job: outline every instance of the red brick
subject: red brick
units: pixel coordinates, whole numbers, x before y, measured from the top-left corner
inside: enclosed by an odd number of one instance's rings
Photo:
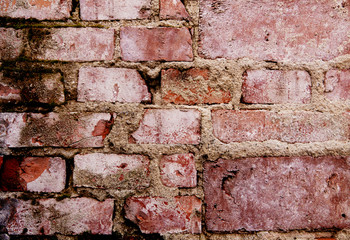
[[[120,155],[114,154],[92,153],[93,154],[80,155],[76,155],[74,159],[75,166],[73,174],[73,178],[74,186],[80,187],[103,188],[126,189],[124,190],[139,189],[144,189],[150,185],[149,170],[149,160],[146,156],[138,155]]]
[[[219,58],[235,59],[245,57],[261,60],[288,61],[305,62],[319,60],[329,60],[339,56],[350,53],[350,46],[348,32],[350,27],[349,14],[349,8],[346,3],[338,2],[332,0],[316,1],[301,0],[295,1],[250,1],[242,0],[234,1],[200,0],[200,21],[199,25],[200,35],[200,43],[199,52],[201,56],[212,59]]]
[[[280,113],[265,111],[258,111],[254,110],[250,111],[220,110],[212,110],[213,133],[219,140],[225,143],[248,141],[256,141],[260,142],[268,140],[278,140],[283,142],[294,143],[323,142],[332,140],[345,141],[349,140],[349,115],[345,114],[339,115],[327,113],[309,112],[300,111],[294,112],[285,111]]]
[[[30,103],[34,102],[39,103],[58,104],[62,104],[65,100],[63,83],[61,81],[62,77],[60,73],[43,73],[39,74],[33,73],[25,73],[13,72],[9,73],[0,72],[0,102],[7,103]]]
[[[95,68],[89,67],[87,68],[81,68],[79,72],[78,93],[78,101],[84,102],[89,101],[123,102],[147,102],[151,101],[151,95],[149,92],[144,80],[137,71],[133,69],[117,68],[107,68],[97,67]]]
[[[19,57],[23,50],[24,46],[24,34],[22,30],[16,30],[12,28],[0,28],[0,60],[13,60]],[[1,2],[0,5],[1,7]]]
[[[120,37],[121,55],[123,60],[128,61],[192,61],[193,58],[191,34],[188,28],[178,28],[160,27],[156,28],[134,27],[123,27],[121,30]]]
[[[26,54],[34,59],[41,60],[77,61],[81,62],[88,61],[112,60],[114,53],[114,29],[85,28],[56,28],[52,29],[32,29],[32,36],[30,43],[31,51]]]
[[[151,5],[150,0],[140,0],[136,1],[124,0],[80,0],[80,11],[82,20],[104,20],[127,19],[144,19],[149,17],[151,13],[150,9]]]
[[[226,103],[230,102],[231,98],[230,92],[224,90],[212,83],[209,78],[210,74],[208,69],[193,68],[188,70],[182,71],[175,69],[162,70],[161,81],[161,85],[162,95],[163,101],[167,103],[184,104],[192,105],[195,104],[205,104],[222,103]]]
[[[194,155],[190,153],[188,154],[178,154],[163,156],[161,160],[159,165],[161,178],[162,183],[166,186],[171,187],[196,187],[197,183],[197,172],[195,164]]]
[[[130,139],[130,143],[140,143],[163,144],[198,144],[200,141],[200,112],[196,110],[162,109],[147,109],[137,131],[132,134]]]
[[[306,157],[284,157],[276,158],[271,157],[267,158],[252,158],[229,160],[220,159],[217,163],[207,162],[204,167],[204,190],[206,207],[206,226],[209,231],[235,231],[243,229],[247,231],[278,230],[308,229],[309,230],[339,228],[348,228],[350,224],[350,207],[348,199],[350,192],[349,184],[350,176],[349,158],[333,157],[322,157],[318,158]]]
[[[0,146],[5,147],[28,147],[41,146],[64,147],[82,148],[87,147],[103,147],[103,142],[111,129],[114,121],[114,115],[107,113],[77,114],[78,113],[51,113],[53,112],[45,114],[33,113],[0,113]]]
[[[65,162],[62,158],[56,157],[24,157],[5,156],[3,166],[0,172],[0,187],[1,191],[19,191],[42,192],[60,192],[65,188],[66,172],[66,167]]]
[[[23,0],[25,1],[17,0],[2,0],[0,3],[0,17],[23,18],[27,19],[32,18],[40,20],[55,20],[64,19],[70,17],[70,13],[72,6],[72,0],[52,0],[48,1],[42,0]]]
[[[329,71],[328,71],[325,76],[325,96],[329,99],[335,101],[340,101],[349,100],[350,98],[350,70],[337,70],[333,69]]]
[[[185,232],[190,233],[201,233],[201,221],[200,217],[201,207],[201,200],[194,196],[179,196],[174,198],[169,199],[161,197],[132,197],[127,199],[125,207],[126,217],[138,225],[143,233],[158,233],[162,234],[169,233],[181,233]]]
[[[270,70],[248,70],[243,77],[243,84],[242,88],[243,102],[248,103],[310,103],[311,95],[311,79],[309,74],[305,71],[292,71]]]
[[[18,235],[24,232],[28,235],[52,235],[56,233],[71,235],[81,234],[85,232],[88,232],[92,234],[112,234],[112,219],[114,208],[114,203],[112,199],[108,199],[102,202],[93,199],[85,198],[67,198],[59,202],[55,199],[41,199],[37,200],[34,206],[31,201],[18,200],[18,205],[16,209],[16,213],[13,218],[8,224],[7,227],[9,234],[14,235]]]
[[[160,0],[159,4],[160,8],[160,19],[165,19],[184,20],[189,20],[190,18],[189,14],[187,12],[185,7],[181,1],[182,0]]]

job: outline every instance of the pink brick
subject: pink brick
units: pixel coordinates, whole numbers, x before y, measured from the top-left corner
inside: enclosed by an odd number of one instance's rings
[[[350,98],[350,70],[337,70],[333,69],[329,71],[328,71],[325,76],[325,96],[329,99],[335,101],[340,101],[349,100]]]
[[[137,131],[132,134],[130,139],[130,143],[172,144],[198,144],[200,141],[200,112],[196,110],[162,109],[147,109]]]
[[[151,5],[151,0],[139,0],[135,1],[125,0],[80,0],[80,11],[82,20],[103,20],[126,19],[144,19],[149,17],[151,13],[150,9]]]
[[[61,192],[65,188],[66,172],[66,167],[65,162],[62,158],[56,157],[26,157],[4,156],[4,162],[0,174],[0,187],[1,191],[19,191],[42,192]]]
[[[28,201],[18,200],[18,204],[16,209],[16,213],[11,221],[8,223],[7,228],[10,235],[19,235],[27,228],[26,235],[52,235],[56,233],[71,235],[81,234],[85,232],[88,232],[92,234],[112,234],[112,219],[114,208],[114,202],[112,199],[108,199],[102,202],[92,199],[86,198],[67,198],[61,201],[57,201],[56,199],[43,199],[35,200],[36,204],[32,206],[32,201]]]
[[[207,162],[204,166],[204,189],[206,208],[205,222],[209,231],[229,232],[241,230],[252,231],[270,230],[277,231],[288,231],[296,229],[304,229],[311,230],[336,228],[341,229],[350,228],[350,205],[348,198],[350,191],[349,185],[350,177],[349,157],[321,157],[317,158],[307,157],[261,157],[230,160],[219,159],[218,162]]]
[[[201,233],[201,221],[200,217],[201,207],[201,200],[194,196],[179,196],[174,198],[152,197],[132,197],[127,199],[125,207],[126,217],[138,225],[143,233],[158,233],[162,234],[169,233],[181,233],[185,232],[190,233]]]
[[[9,73],[0,72],[0,102],[9,103],[31,103],[35,102],[38,103],[61,104],[65,102],[64,87],[61,81],[62,75],[59,73],[25,73],[13,72]]]
[[[12,28],[0,28],[0,60],[13,60],[20,56],[24,47],[24,34],[22,30],[16,30]],[[1,2],[0,5],[1,7]]]
[[[147,102],[151,101],[151,95],[149,92],[144,80],[137,71],[133,69],[117,68],[104,68],[100,67],[94,68],[89,67],[87,68],[81,68],[79,72],[78,93],[78,101],[84,102],[89,101],[123,102],[129,102],[127,103],[136,102],[138,103],[143,102]]]
[[[64,19],[70,17],[70,13],[72,6],[72,0],[52,0],[48,1],[42,0],[1,0],[0,5],[0,16],[3,17],[19,18],[23,18],[27,19],[32,18],[40,20],[55,20]]]
[[[114,154],[92,153],[93,154],[79,155],[75,156],[74,160],[75,166],[73,174],[73,178],[74,186],[80,187],[103,188],[109,188],[129,190],[134,189],[144,189],[150,185],[149,170],[149,160],[146,156],[138,155],[120,155]]]
[[[77,114],[78,113],[49,113],[45,114],[33,113],[0,113],[0,146],[5,147],[32,147],[36,146],[69,147],[77,148],[92,147],[103,147],[103,142],[105,138],[109,133],[112,127],[114,120],[114,115],[107,113]]]
[[[162,70],[161,75],[161,84],[162,98],[165,103],[185,104],[191,105],[196,104],[205,104],[222,103],[226,103],[230,102],[231,98],[231,93],[227,90],[223,90],[210,80],[210,73],[208,69],[192,68],[188,70],[182,71],[176,69],[172,69]]]
[[[290,61],[305,62],[319,60],[329,60],[339,56],[350,53],[350,46],[348,32],[350,24],[348,11],[349,7],[344,3],[331,0],[317,1],[302,0],[294,1],[252,1],[240,0],[234,1],[200,0],[200,21],[199,25],[200,39],[199,54],[204,57],[212,59],[219,58],[235,59],[245,57],[253,58],[259,60]]]
[[[55,28],[50,30],[44,29],[36,29],[32,30],[32,35],[34,35],[30,41],[31,51],[26,53],[34,59],[41,60],[77,61],[81,62],[88,61],[93,61],[112,60],[114,53],[114,29],[82,28]]]
[[[243,84],[242,88],[243,102],[248,103],[310,103],[311,93],[311,79],[309,74],[305,71],[292,71],[270,70],[248,70],[243,78]]]
[[[184,20],[189,20],[190,18],[189,14],[188,14],[184,5],[181,1],[182,0],[160,0],[159,5],[160,3],[160,19],[165,19]]]
[[[213,110],[212,114],[213,130],[214,136],[224,143],[250,141],[256,141],[260,142],[270,140],[278,140],[283,142],[294,143],[322,142],[334,140],[339,141],[347,141],[349,138],[349,114],[338,115],[329,113],[307,112],[302,111],[292,112],[287,111],[278,113],[266,111],[258,111],[254,110],[250,111],[220,110]]]
[[[166,186],[171,187],[196,187],[197,183],[197,172],[195,164],[194,155],[189,153],[190,154],[176,154],[167,156],[163,156],[159,164],[161,179],[162,183]]]
[[[126,61],[192,61],[193,58],[191,34],[188,28],[178,28],[160,27],[156,28],[134,27],[122,27],[120,35],[120,43],[122,59]]]

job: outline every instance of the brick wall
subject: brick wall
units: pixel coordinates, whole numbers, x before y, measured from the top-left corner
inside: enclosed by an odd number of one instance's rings
[[[242,0],[0,0],[0,239],[116,239],[217,240],[221,239],[254,240],[296,239],[301,240],[350,240],[350,2],[346,0],[247,1]]]

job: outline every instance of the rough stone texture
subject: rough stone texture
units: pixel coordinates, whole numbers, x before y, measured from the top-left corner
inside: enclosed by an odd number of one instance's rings
[[[201,200],[193,196],[178,196],[170,199],[159,197],[132,197],[127,199],[125,207],[126,217],[138,225],[143,233],[179,233],[183,232],[194,233],[201,233],[201,222],[200,218],[201,206]]]
[[[9,73],[0,72],[0,103],[22,103],[26,104],[34,102],[38,103],[57,104],[61,104],[65,102],[64,87],[61,81],[62,77],[60,73],[27,73],[13,72]]]
[[[12,28],[0,28],[0,60],[13,60],[19,57],[23,50],[24,46],[24,35],[23,30],[16,30]],[[1,5],[3,3],[0,3],[0,7]]]
[[[346,228],[350,226],[350,211],[348,197],[350,193],[349,185],[350,177],[349,159],[337,157],[322,157],[318,158],[306,157],[286,157],[270,158],[253,158],[229,160],[220,159],[217,163],[206,163],[204,169],[204,186],[206,207],[206,225],[209,231],[234,231],[242,229],[249,231],[306,229],[313,230],[317,229]]]
[[[101,68],[103,67],[93,68],[81,68],[79,72],[78,93],[78,101],[82,102],[91,101],[121,102],[139,102],[143,101],[148,102],[151,100],[151,95],[148,91],[147,86],[137,70],[121,68]]]
[[[230,102],[231,98],[230,92],[223,90],[211,83],[209,76],[211,75],[208,69],[192,68],[191,69],[183,71],[176,69],[172,69],[162,70],[161,77],[161,82],[162,98],[165,103],[185,104],[191,105],[196,104],[203,104],[226,103]]]
[[[231,59],[248,57],[260,60],[293,61],[304,62],[318,60],[329,60],[341,55],[350,54],[350,48],[348,31],[350,27],[348,2],[342,1],[335,1],[331,0],[315,1],[302,0],[294,1],[248,1],[244,0],[232,1],[200,0],[200,53],[203,57],[212,59],[220,57]]]
[[[112,218],[114,206],[114,201],[111,199],[106,199],[103,203],[93,199],[85,198],[70,198],[59,201],[55,199],[42,199],[36,200],[36,204],[34,205],[29,201],[19,200],[15,215],[12,220],[8,223],[7,227],[10,234],[17,235],[21,234],[25,231],[27,235],[52,235],[56,233],[71,235],[81,234],[85,232],[88,232],[92,234],[111,234],[112,230]]]
[[[184,20],[189,20],[190,18],[189,14],[187,12],[185,7],[181,1],[182,0],[160,0],[159,4],[160,10],[160,19],[165,19]]]
[[[66,174],[66,167],[65,162],[62,158],[56,157],[21,157],[5,156],[3,165],[0,169],[0,191],[19,191],[42,192],[60,192],[65,188]]]
[[[142,19],[150,17],[150,0],[132,0],[134,1],[126,0],[80,0],[80,11],[82,20],[103,20],[126,19]]]
[[[269,70],[248,70],[243,77],[242,95],[244,103],[310,103],[311,97],[311,79],[309,74],[305,71],[291,71]]]
[[[159,164],[161,179],[162,183],[166,186],[171,187],[196,187],[197,183],[197,172],[195,164],[194,155],[190,153],[188,154],[178,154],[163,156]]]
[[[27,19],[32,18],[40,20],[55,20],[64,19],[70,17],[70,13],[72,6],[72,0],[52,0],[48,1],[44,0],[2,0],[0,3],[0,17],[23,18]]]
[[[249,141],[255,141],[278,140],[283,142],[294,143],[323,142],[332,140],[343,141],[349,140],[349,114],[344,114],[338,115],[327,113],[308,112],[304,111],[291,112],[287,111],[278,113],[266,111],[255,111],[216,110],[212,111],[213,133],[219,140],[225,143]]]
[[[120,155],[114,154],[92,153],[93,154],[79,155],[75,156],[74,161],[75,165],[73,177],[74,186],[80,187],[105,188],[123,189],[127,190],[138,189],[144,189],[150,185],[149,170],[149,160],[147,157],[140,155]]]
[[[333,69],[329,71],[328,71],[325,76],[325,96],[329,99],[333,101],[340,101],[349,100],[350,98],[350,70],[339,70]]]
[[[114,53],[114,29],[84,28],[56,28],[54,29],[32,29],[31,32],[32,36],[30,42],[31,51],[26,54],[35,60],[48,60],[71,61],[76,61],[80,62],[89,61],[112,60]]]
[[[193,57],[191,35],[189,29],[184,27],[180,28],[159,27],[157,28],[131,27],[121,27],[120,39],[121,55],[123,60],[128,61],[192,61]]]
[[[166,144],[198,144],[200,141],[200,112],[197,110],[182,109],[184,110],[174,109],[147,109],[137,131],[132,134],[129,143],[134,143]]]
[[[0,146],[5,147],[22,147],[39,146],[68,147],[78,148],[91,147],[103,147],[103,141],[110,131],[114,121],[113,115],[108,113],[98,113],[86,114],[64,113],[60,114],[51,112],[46,114],[32,113],[0,113]]]

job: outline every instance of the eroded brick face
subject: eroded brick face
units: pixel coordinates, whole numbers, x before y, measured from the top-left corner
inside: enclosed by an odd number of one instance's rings
[[[343,141],[347,141],[349,137],[349,114],[342,114],[338,115],[329,113],[306,112],[302,111],[292,113],[288,111],[277,113],[266,111],[255,111],[215,110],[212,111],[213,133],[219,140],[225,143],[235,142],[254,141],[260,142],[270,140],[278,140],[283,142],[294,143],[322,142],[334,140]]]
[[[85,232],[89,232],[92,234],[111,234],[112,230],[112,218],[114,206],[114,201],[110,199],[100,202],[96,200],[87,198],[68,198],[58,202],[56,199],[42,199],[36,200],[35,205],[30,201],[19,200],[16,208],[16,212],[12,219],[8,223],[7,227],[9,234],[16,235],[22,234],[24,232],[28,235],[52,235],[58,232],[68,235],[72,235],[81,234]]]
[[[226,103],[230,102],[231,98],[231,94],[228,90],[224,90],[215,84],[211,82],[210,76],[210,72],[208,69],[192,68],[192,69],[181,71],[177,69],[172,69],[162,70],[161,77],[162,93],[162,97],[163,101],[167,103],[184,104],[192,105],[197,104],[203,104]]]
[[[193,196],[178,196],[170,199],[159,197],[132,197],[127,199],[125,207],[126,217],[138,225],[143,233],[181,233],[185,232],[190,233],[200,233],[201,229],[200,219],[201,205],[201,200]]]
[[[61,80],[62,76],[60,73],[32,73],[26,72],[23,73],[19,72],[0,72],[0,102],[5,103],[20,103],[24,104],[33,103],[60,104],[64,103],[65,99],[63,82],[62,84]]]
[[[60,192],[65,188],[66,176],[66,165],[64,159],[57,157],[24,157],[4,156],[3,166],[0,165],[0,187],[1,191],[19,191],[42,192]]]
[[[181,28],[175,28],[161,27],[155,28],[133,27],[121,27],[120,39],[121,55],[123,60],[128,61],[170,61],[192,61],[193,57],[191,35],[189,29],[183,27]]]
[[[197,172],[195,164],[194,155],[192,154],[175,154],[173,155],[163,156],[159,163],[160,169],[161,180],[164,185],[170,187],[196,187],[197,183]]]
[[[32,18],[40,20],[54,20],[65,19],[69,17],[72,6],[72,0],[52,0],[48,1],[44,0],[2,0],[0,3],[0,17],[23,18],[27,19]]]
[[[349,10],[346,3],[329,0],[325,1],[310,1],[306,0],[290,1],[248,1],[242,0],[234,1],[200,0],[200,53],[202,57],[213,59],[221,57],[231,59],[247,57],[259,60],[294,61],[301,62],[319,60],[329,60],[350,52],[348,30],[350,26],[349,17]]]
[[[99,68],[81,68],[79,72],[78,95],[78,101],[83,102],[90,101],[123,102],[148,102],[151,100],[151,96],[145,83],[145,82],[137,71],[133,69],[117,68]]]
[[[306,229],[313,230],[317,229],[348,228],[350,224],[348,195],[350,190],[348,186],[350,179],[350,172],[349,159],[338,157],[322,157],[318,158],[306,157],[283,157],[277,158],[269,157],[267,158],[250,158],[230,160],[219,159],[216,163],[206,163],[204,167],[204,181],[205,201],[207,205],[206,216],[206,226],[209,231],[231,232],[243,229],[249,231]]]
[[[103,20],[126,19],[142,19],[150,17],[150,10],[151,0],[139,0],[135,1],[125,0],[98,0],[100,1],[92,0],[80,0],[80,8],[81,18],[84,20]]]
[[[311,79],[309,74],[305,71],[291,71],[269,70],[248,70],[243,77],[242,95],[244,103],[279,103],[310,103],[311,95]]]
[[[30,57],[37,60],[48,60],[71,61],[83,62],[86,61],[112,60],[114,53],[114,29],[84,28],[57,28],[55,29],[32,29],[30,43],[31,51],[26,53]]]
[[[114,121],[113,115],[108,113],[97,113],[82,115],[71,113],[72,114],[66,113],[61,114],[55,113],[42,114],[36,113],[0,113],[0,146],[5,147],[30,147],[39,146],[68,147],[78,148],[83,147],[103,147],[103,141],[110,131]]]
[[[23,50],[24,46],[24,34],[22,30],[18,30],[11,28],[0,28],[0,60],[13,60],[19,57]]]
[[[350,98],[350,93],[349,95],[350,87],[350,70],[338,70],[332,69],[326,73],[324,85],[325,85],[325,96],[329,99],[333,101],[342,101],[349,100]]]
[[[196,110],[161,109],[147,109],[141,122],[140,121],[140,126],[135,132],[131,134],[130,143],[161,144],[198,144],[200,141],[200,112]]]
[[[144,189],[150,185],[149,170],[149,160],[147,157],[140,155],[120,155],[114,154],[92,153],[93,154],[79,155],[75,156],[74,162],[75,166],[73,177],[74,186],[79,187],[107,188],[127,190],[136,189]]]

